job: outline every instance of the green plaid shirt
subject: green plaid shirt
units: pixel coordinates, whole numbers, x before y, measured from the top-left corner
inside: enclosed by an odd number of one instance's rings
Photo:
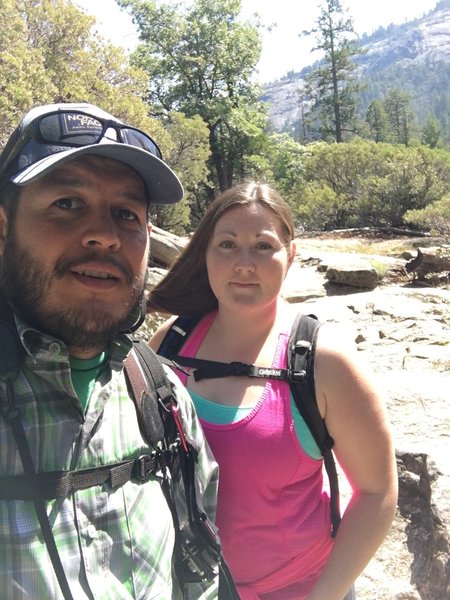
[[[172,569],[174,534],[172,517],[158,481],[154,478],[144,483],[130,481],[119,487],[97,486],[76,492],[68,497],[47,502],[47,513],[73,597],[77,600],[179,599],[182,595]],[[133,400],[129,397],[123,371],[123,362],[133,345],[124,335],[111,346],[109,367],[96,383],[85,414],[72,386],[67,348],[60,341],[36,331],[17,319],[17,327],[26,355],[22,368],[12,384],[14,401],[21,411],[23,424],[37,472],[83,469],[135,458],[150,451],[140,433]],[[41,532],[32,501],[0,500],[0,597],[10,600],[60,600],[62,596]],[[217,485],[217,466],[206,444],[187,393],[178,382],[176,392],[187,435],[199,452],[197,471],[198,498],[211,518],[215,516]],[[11,429],[0,413],[0,476],[20,476],[23,470]],[[207,600],[217,597],[217,581],[190,586],[189,597]],[[6,397],[5,373],[0,373],[0,401],[3,410]],[[168,370],[169,377],[174,381],[179,380]]]

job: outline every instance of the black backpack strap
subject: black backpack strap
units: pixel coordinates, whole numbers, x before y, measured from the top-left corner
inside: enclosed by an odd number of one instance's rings
[[[288,367],[291,373],[290,387],[297,407],[301,415],[309,429],[323,457],[330,484],[330,506],[332,526],[332,536],[335,537],[340,520],[339,493],[339,484],[335,461],[332,450],[335,441],[330,435],[318,409],[316,397],[314,375],[315,356],[317,337],[320,325],[316,317],[312,315],[297,315],[291,330],[288,348]]]
[[[126,363],[126,373],[133,390],[141,431],[145,439],[153,445],[159,440],[172,454],[173,460],[164,461],[171,472],[171,479],[163,477],[162,487],[172,514],[176,537],[175,568],[180,581],[186,583],[202,580],[209,580],[219,574],[220,597],[224,600],[238,600],[238,595],[228,568],[221,554],[221,548],[214,531],[209,526],[207,515],[200,511],[197,501],[195,483],[195,466],[197,454],[184,433],[183,426],[170,382],[162,365],[175,366],[173,362],[156,355],[146,342],[136,341],[134,347],[136,359],[132,351]],[[185,494],[188,520],[180,524],[172,487],[178,480],[178,476],[172,469],[176,463],[179,468]]]
[[[35,493],[32,498],[36,513],[48,552],[50,558],[62,593],[65,600],[73,600],[73,596],[70,589],[59,554],[47,514],[44,500]],[[5,415],[11,426],[23,466],[26,478],[32,491],[37,477],[33,461],[23,426],[21,420],[20,410],[14,405],[10,383],[7,379],[7,396],[8,408]]]
[[[179,316],[174,321],[162,341],[157,351],[158,355],[170,358],[177,356],[185,341],[198,323],[201,320],[202,316]]]
[[[183,316],[177,318],[167,332],[158,349],[158,356],[165,357],[173,361],[172,366],[178,367],[183,366],[195,368],[193,374],[195,381],[199,381],[203,379],[218,378],[233,376],[244,376],[260,378],[270,378],[274,379],[287,380],[289,376],[287,369],[283,369],[258,366],[235,361],[230,363],[225,363],[192,357],[182,356],[178,354],[184,343],[202,317]]]
[[[133,391],[132,395],[136,405],[139,425],[144,439],[152,446],[159,442],[163,441],[168,432],[166,432],[161,409],[169,404],[172,399],[172,389],[161,363],[148,345],[144,341],[139,341],[134,344],[133,350],[128,357],[125,363],[125,372]]]
[[[25,351],[22,345],[17,331],[13,313],[11,309],[0,293],[0,371],[14,370],[20,367],[25,355]]]

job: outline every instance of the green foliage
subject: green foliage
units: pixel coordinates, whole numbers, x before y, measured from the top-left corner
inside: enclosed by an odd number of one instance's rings
[[[297,195],[290,194],[289,201],[292,206],[296,222],[301,230],[325,230],[335,228],[335,224],[340,220],[340,216],[344,209],[345,199],[337,193],[326,184],[322,182],[310,181],[302,188],[299,186],[297,190],[293,190]]]
[[[382,103],[378,100],[373,100],[368,106],[366,114],[366,121],[369,127],[369,137],[376,142],[384,142],[388,141],[388,119]]]
[[[397,88],[392,88],[387,93],[383,103],[384,108],[390,127],[390,137],[389,141],[396,143],[403,144],[407,146],[411,143],[416,127],[415,116],[411,108],[410,102],[411,98],[408,93]]]
[[[406,211],[423,208],[438,200],[450,191],[450,153],[421,147],[408,147],[368,141],[353,141],[348,143],[336,144],[314,143],[294,155],[290,150],[286,155],[283,151],[287,146],[281,143],[279,157],[273,156],[273,168],[283,164],[283,168],[274,169],[273,174],[276,185],[293,207],[298,224],[303,228],[321,230],[361,226],[401,226],[405,224],[404,217]],[[288,159],[289,155],[297,157],[291,163]],[[276,154],[277,147],[275,143],[272,150]]]
[[[15,0],[3,0],[0,4],[0,20],[1,24],[0,35],[0,109],[2,117],[0,123],[0,145],[4,144],[19,119],[28,108],[42,98],[44,102],[50,101],[55,91],[50,78],[46,72],[43,58],[39,50],[29,45],[27,23],[23,15],[24,4]]]
[[[197,202],[201,196],[200,188],[207,184],[208,173],[207,166],[207,161],[209,154],[208,131],[204,121],[198,116],[189,119],[181,113],[173,111],[169,113],[166,129],[170,136],[171,145],[166,155],[169,163],[177,174],[183,184],[185,195],[182,201],[174,205],[153,207],[151,213],[151,221],[159,227],[180,235],[186,233],[204,211],[204,205]]]
[[[353,135],[358,129],[356,114],[357,93],[364,87],[358,82],[355,72],[356,66],[352,59],[363,53],[356,45],[356,38],[351,18],[344,18],[344,10],[339,0],[324,0],[315,28],[309,31],[304,31],[303,35],[315,34],[317,43],[315,49],[324,51],[324,57],[319,66],[308,74],[304,97],[309,98],[312,103],[311,109],[306,119],[310,127],[317,119],[322,139],[327,140],[332,139],[339,143]]]
[[[422,128],[421,137],[422,144],[423,144],[431,148],[436,148],[438,142],[441,135],[441,128],[437,119],[435,115],[430,113],[427,117],[424,124]]]
[[[131,62],[122,49],[105,42],[92,30],[96,19],[87,15],[70,0],[3,0],[0,4],[0,17],[2,25],[0,32],[0,109],[2,116],[0,127],[0,145],[4,144],[17,122],[34,105],[57,102],[93,102],[125,121],[150,133],[161,148],[164,158],[177,171],[186,191],[186,200],[171,208],[154,208],[152,217],[157,225],[182,233],[189,227],[193,195],[207,180],[207,161],[209,157],[208,131],[202,119],[194,114],[191,119],[181,114],[170,113],[164,120],[149,116],[152,111],[145,99],[147,90],[148,74]]]
[[[245,158],[253,154],[267,121],[265,108],[258,100],[260,90],[252,83],[251,78],[260,55],[259,22],[247,23],[239,20],[240,0],[195,0],[190,3],[161,3],[154,0],[118,0],[119,5],[129,9],[138,28],[142,42],[134,55],[134,63],[147,72],[148,76],[147,98],[158,112],[164,114],[171,110],[177,110],[189,117],[200,116],[208,127],[210,154],[210,172],[213,185],[221,190],[229,187],[235,180],[245,176]]]
[[[410,210],[405,213],[404,218],[406,222],[414,225],[421,229],[429,230],[432,234],[450,236],[450,193],[442,198],[430,204],[422,209]]]

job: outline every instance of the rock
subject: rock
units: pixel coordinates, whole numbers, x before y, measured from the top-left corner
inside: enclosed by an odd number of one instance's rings
[[[162,268],[156,267],[152,267],[148,269],[148,277],[146,287],[147,290],[151,290],[154,286],[162,280],[167,273],[167,270]]]
[[[160,265],[167,266],[171,264],[185,246],[187,242],[186,239],[166,231],[165,231],[155,226],[152,229],[150,239],[151,257],[153,261]]]
[[[330,283],[348,286],[363,289],[373,289],[378,285],[379,279],[378,275],[374,267],[371,266],[370,263],[365,263],[361,261],[361,262],[344,265],[329,266],[326,271],[325,277]]]
[[[429,480],[428,512],[439,524],[429,545],[422,544],[424,555],[418,555],[418,542],[412,545],[416,516],[415,512],[408,512],[401,496],[398,514],[383,544],[357,581],[356,586],[358,600],[444,600],[448,595],[435,595],[442,587],[443,578],[448,576],[448,550],[439,550],[440,544],[449,539],[450,513],[450,465],[448,459],[448,425],[450,421],[449,391],[450,385],[450,291],[442,289],[419,289],[396,285],[378,286],[371,291],[310,299],[298,306],[300,310],[317,315],[322,321],[343,326],[356,342],[362,357],[371,367],[386,402],[393,428],[398,457],[426,456],[422,466],[414,466],[417,473],[407,474],[414,468],[409,461],[402,476],[401,490],[407,485],[407,478],[421,480],[420,489],[426,488],[425,482]],[[420,509],[426,515],[426,498],[421,500]],[[434,580],[440,587],[434,588]],[[424,576],[419,575],[424,568]]]
[[[398,503],[400,514],[408,520],[409,524],[406,530],[408,548],[413,556],[411,567],[411,581],[416,585],[421,598],[428,600],[442,600],[450,598],[450,558],[449,553],[450,545],[447,530],[439,513],[432,501],[432,487],[439,475],[435,467],[429,460],[425,453],[419,453],[397,452],[397,458],[399,477],[399,499]]]

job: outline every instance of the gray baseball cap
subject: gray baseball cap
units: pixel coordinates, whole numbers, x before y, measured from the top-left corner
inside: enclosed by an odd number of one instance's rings
[[[145,132],[127,125],[112,115],[93,105],[86,103],[62,103],[35,107],[28,112],[13,133],[6,144],[0,157],[0,180],[6,179],[19,186],[23,186],[35,181],[67,162],[84,155],[95,155],[118,160],[135,170],[142,177],[151,204],[170,204],[178,202],[183,196],[183,188],[177,176],[163,160],[158,146]]]

